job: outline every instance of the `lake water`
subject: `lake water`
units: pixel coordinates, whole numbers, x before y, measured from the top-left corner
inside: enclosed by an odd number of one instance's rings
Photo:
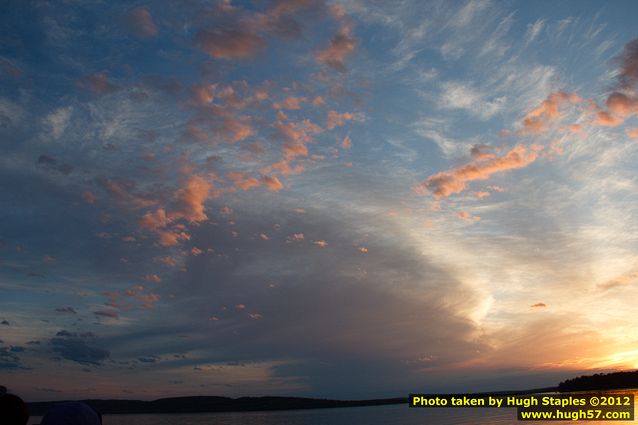
[[[497,409],[484,408],[478,409],[456,408],[422,409],[410,408],[406,405],[380,406],[264,412],[174,414],[111,415],[104,415],[104,425],[471,425],[536,425],[579,423],[591,425],[597,424],[604,425],[620,424],[629,425],[630,421],[565,421],[557,422],[517,421],[515,408]],[[28,424],[38,424],[41,418],[33,417]]]

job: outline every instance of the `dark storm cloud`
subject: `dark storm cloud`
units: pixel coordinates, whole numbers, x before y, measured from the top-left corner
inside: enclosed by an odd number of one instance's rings
[[[24,351],[24,349],[20,350],[21,347],[14,347],[0,346],[0,369],[24,369],[26,368],[22,363],[19,356],[16,353]]]
[[[63,330],[58,332],[54,338],[51,338],[50,343],[52,347],[52,351],[59,354],[62,358],[84,364],[100,365],[110,357],[110,351],[94,346],[95,337],[91,332],[81,333],[76,333]]]
[[[264,198],[260,215],[238,212],[231,218],[240,237],[234,237],[226,225],[202,224],[194,230],[189,245],[206,253],[187,257],[186,272],[173,275],[170,290],[175,297],[163,307],[162,316],[173,318],[170,323],[150,321],[147,328],[108,339],[109,347],[117,351],[164,354],[178,349],[202,353],[199,357],[182,360],[179,364],[196,366],[208,362],[259,362],[286,359],[286,365],[276,367],[277,376],[295,377],[317,392],[343,385],[343,394],[374,393],[379,387],[366,374],[374,368],[377,382],[399,390],[402,380],[412,382],[416,386],[427,377],[427,367],[444,367],[468,360],[483,346],[472,337],[477,328],[465,316],[477,300],[476,295],[418,252],[411,239],[391,224],[381,219],[310,209],[302,217],[290,209],[266,208],[268,201]],[[289,239],[290,234],[303,234],[304,238]],[[263,231],[269,234],[268,241],[258,237]],[[328,241],[324,248],[314,243],[318,240]],[[138,345],[139,335],[144,335],[144,346]],[[367,234],[373,222],[374,234]],[[238,206],[234,211],[249,211]],[[364,243],[368,251],[358,249]]]

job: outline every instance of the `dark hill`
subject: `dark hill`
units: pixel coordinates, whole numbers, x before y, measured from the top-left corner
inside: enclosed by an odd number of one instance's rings
[[[618,372],[606,374],[596,374],[588,376],[581,376],[573,379],[569,379],[558,384],[558,392],[584,391],[593,390],[606,390],[621,389],[638,388],[638,371],[632,371],[630,372]]]
[[[103,414],[160,413],[230,412],[235,411],[257,411],[343,407],[366,406],[407,403],[407,398],[401,398],[341,401],[337,400],[290,397],[243,397],[235,399],[226,397],[204,396],[196,396],[192,397],[184,397],[166,398],[150,401],[128,400],[81,400]],[[32,415],[43,415],[55,402],[35,402],[29,404],[29,410]]]

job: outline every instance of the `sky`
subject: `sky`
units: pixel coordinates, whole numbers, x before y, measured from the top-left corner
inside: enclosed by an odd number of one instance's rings
[[[398,397],[413,392],[465,392],[550,386],[579,374],[638,368],[638,337],[635,300],[638,295],[638,60],[637,1],[484,1],[354,0],[186,1],[8,0],[0,6],[0,382],[29,401],[80,398],[153,398],[187,395],[285,395],[340,398]]]

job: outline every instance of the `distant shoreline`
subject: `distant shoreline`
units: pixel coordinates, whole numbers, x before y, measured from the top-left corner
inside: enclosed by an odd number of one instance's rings
[[[408,403],[408,396],[403,397],[363,400],[340,400],[294,397],[246,397],[234,398],[214,396],[189,396],[183,397],[164,398],[151,401],[131,400],[102,400],[98,399],[80,400],[103,414],[141,414],[186,413],[243,412],[293,410],[350,407],[376,406]],[[632,371],[583,376],[565,381],[556,386],[523,390],[471,393],[463,394],[470,396],[509,396],[557,392],[562,393],[588,391],[606,391],[638,389],[638,371]],[[51,406],[64,401],[27,403],[31,414],[35,416],[43,415]]]
[[[189,396],[185,397],[164,398],[151,401],[133,400],[112,400],[90,399],[80,401],[89,405],[103,414],[143,414],[241,412],[298,410],[374,406],[400,404],[408,404],[408,397],[361,400],[340,400],[294,397],[245,397],[235,398],[212,396]],[[557,391],[557,386],[525,390],[473,393],[472,395],[480,396],[497,395],[519,395]],[[27,404],[32,415],[38,416],[42,415],[53,405],[65,401],[49,401],[45,402],[32,402]]]

